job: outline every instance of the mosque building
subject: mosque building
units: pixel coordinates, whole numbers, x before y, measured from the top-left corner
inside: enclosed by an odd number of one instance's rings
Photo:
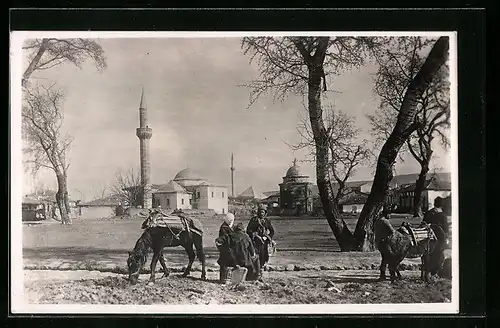
[[[212,210],[219,214],[224,214],[228,212],[228,201],[227,186],[208,182],[205,178],[202,177],[190,168],[186,168],[177,173],[174,179],[165,184],[152,186],[152,201],[153,207],[159,207],[169,209],[183,209]]]
[[[148,125],[147,107],[143,89],[139,108],[140,116],[140,127],[136,129],[136,134],[140,141],[141,184],[144,188],[142,194],[141,204],[144,208],[159,207],[167,209],[185,209],[212,210],[219,214],[227,213],[228,209],[228,190],[227,186],[210,182],[190,168],[186,168],[177,173],[173,180],[171,180],[164,184],[151,184],[151,166],[149,141],[152,137],[152,130]]]
[[[279,184],[280,191],[279,204],[283,215],[296,215],[298,216],[309,213],[313,211],[313,191],[312,189],[313,185],[309,180],[309,176],[305,175],[300,172],[300,167],[295,159],[292,166],[287,171],[283,179],[283,183]]]

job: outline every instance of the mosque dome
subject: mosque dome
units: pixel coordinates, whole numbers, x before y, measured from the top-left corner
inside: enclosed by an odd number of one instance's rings
[[[173,180],[183,186],[196,185],[201,183],[206,182],[206,179],[193,170],[189,168],[185,168],[176,174]]]
[[[285,183],[288,182],[305,182],[308,180],[309,176],[302,174],[300,170],[300,166],[298,165],[297,164],[297,160],[294,160],[293,164],[287,171],[284,178],[283,179]]]
[[[292,165],[287,171],[285,176],[288,178],[293,177],[297,177],[301,176],[300,169],[301,168],[297,165]]]

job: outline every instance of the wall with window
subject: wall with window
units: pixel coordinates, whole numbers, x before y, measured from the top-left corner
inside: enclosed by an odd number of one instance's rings
[[[191,209],[191,205],[189,201],[190,199],[190,195],[185,193],[177,193],[177,209]]]
[[[214,210],[217,214],[224,214],[228,212],[228,200],[227,189],[226,187],[212,186],[199,186],[197,191],[199,192],[200,198],[198,199],[199,209],[210,209]]]
[[[184,193],[155,193],[154,198],[154,204],[156,207],[161,206],[161,208],[174,210],[175,209],[191,209],[190,198],[190,194]]]

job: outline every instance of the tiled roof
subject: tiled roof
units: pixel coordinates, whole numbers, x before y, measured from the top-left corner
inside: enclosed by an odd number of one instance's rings
[[[44,202],[41,200],[29,198],[24,198],[22,201],[23,204],[40,204]]]
[[[364,204],[368,198],[368,194],[356,191],[353,191],[342,197],[339,201],[339,205],[345,205],[360,204]]]
[[[451,173],[447,172],[442,173],[433,173],[428,175],[429,178],[434,176],[435,182],[431,183],[427,189],[432,190],[451,190]],[[391,188],[407,186],[408,187],[414,184],[418,178],[419,174],[406,174],[402,175],[396,175],[391,182],[390,185]],[[362,180],[360,181],[350,181],[346,182],[346,188],[358,188],[366,184],[370,184],[374,181],[366,180]],[[319,197],[319,191],[317,185],[312,185],[311,188],[313,197]],[[332,183],[333,192],[336,193],[338,189],[338,184]]]
[[[267,197],[263,194],[258,192],[256,192],[252,186],[249,186],[246,190],[241,193],[238,197],[251,198],[261,199],[265,199]]]
[[[79,204],[81,205],[79,206],[118,206],[121,201],[119,196],[117,195],[112,195],[106,197],[87,202]]]
[[[172,180],[169,181],[169,182],[163,185],[158,186],[158,188],[154,191],[157,193],[189,193],[186,189],[176,182]]]
[[[425,186],[424,190],[433,190],[446,191],[450,191],[451,189],[451,182],[449,181],[445,181],[434,179],[428,179],[426,183],[426,188]],[[405,191],[414,191],[417,184],[413,183],[412,183],[405,186],[400,190]]]

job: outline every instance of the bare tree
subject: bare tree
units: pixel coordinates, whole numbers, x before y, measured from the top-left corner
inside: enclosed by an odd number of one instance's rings
[[[399,41],[392,49],[388,49],[378,57],[379,68],[374,90],[381,97],[381,103],[375,114],[368,116],[372,124],[372,134],[379,140],[388,137],[397,120],[397,116],[403,102],[404,93],[416,72],[424,60],[421,53],[423,49],[428,48],[433,40],[425,39],[418,37],[411,37]],[[420,165],[420,172],[416,184],[413,205],[414,216],[422,216],[422,208],[423,202],[422,193],[426,186],[427,177],[433,152],[432,143],[436,136],[440,137],[441,144],[445,147],[449,147],[449,140],[444,129],[450,129],[450,115],[448,65],[443,65],[435,75],[429,85],[420,96],[418,100],[416,118],[420,123],[416,130],[407,140],[400,152],[409,152]]]
[[[288,93],[307,94],[307,106],[315,147],[317,184],[326,219],[343,251],[355,249],[370,250],[374,249],[373,221],[377,215],[387,194],[389,183],[392,179],[392,166],[400,148],[415,129],[414,119],[416,108],[416,99],[426,88],[437,71],[447,59],[448,38],[440,38],[434,45],[425,62],[415,76],[406,91],[403,103],[398,115],[398,121],[384,145],[378,158],[376,173],[372,190],[358,220],[354,236],[340,216],[338,208],[335,204],[330,175],[330,146],[328,133],[324,123],[321,96],[327,89],[326,77],[336,75],[347,69],[364,65],[364,56],[367,50],[375,50],[387,42],[374,38],[336,37],[287,37],[279,38],[267,37],[251,38],[243,38],[242,46],[245,53],[250,55],[252,60],[257,59],[259,70],[259,78],[246,85],[250,88],[250,105],[254,103],[260,96],[268,92],[272,92],[276,100],[283,100]]]
[[[70,146],[73,139],[69,134],[64,134],[61,128],[64,120],[62,105],[65,94],[53,85],[47,88],[42,86],[37,86],[33,90],[26,88],[24,94],[24,100],[22,110],[22,133],[25,145],[24,151],[27,156],[25,161],[32,169],[34,174],[41,168],[47,168],[54,171],[57,179],[58,189],[56,195],[56,200],[61,216],[61,222],[64,224],[71,224],[70,209],[68,196],[67,173],[69,166],[66,159],[66,153]]]
[[[358,167],[364,164],[371,157],[371,152],[366,146],[367,140],[359,140],[360,129],[356,129],[354,118],[339,110],[336,110],[333,106],[324,111],[325,115],[324,119],[329,145],[329,162],[331,175],[338,187],[334,196],[334,202],[337,207],[340,199],[347,194],[346,182],[352,177]],[[297,145],[290,145],[292,150],[309,149],[313,161],[316,156],[314,137],[311,128],[310,123],[306,118],[301,118],[298,129],[301,140]]]
[[[110,189],[112,194],[119,198],[123,204],[127,204],[130,206],[136,206],[142,203],[142,199],[144,191],[144,186],[141,181],[140,171],[130,168],[126,170],[118,170],[115,174],[115,180]]]
[[[415,131],[423,126],[417,115],[419,111],[419,102],[423,94],[429,87],[441,68],[446,62],[448,58],[449,41],[448,37],[440,37],[433,45],[425,60],[420,67],[416,70],[409,83],[405,89],[403,99],[397,116],[397,120],[389,136],[382,147],[378,158],[376,171],[371,191],[359,217],[354,235],[357,243],[356,248],[362,250],[372,250],[374,247],[374,241],[373,224],[388,194],[389,184],[393,177],[393,166],[401,148]],[[395,42],[400,42],[402,38],[391,38]]]
[[[280,38],[268,37],[252,37],[243,39],[242,46],[244,53],[250,55],[251,61],[256,60],[259,68],[259,78],[246,85],[250,90],[250,106],[262,95],[271,92],[276,100],[282,100],[290,93],[307,95],[307,108],[315,149],[316,174],[318,188],[326,219],[341,249],[345,251],[350,250],[353,244],[353,236],[342,218],[338,207],[335,202],[330,175],[330,137],[324,123],[321,99],[322,93],[327,91],[327,77],[336,75],[347,69],[364,65],[364,52],[372,46],[372,39],[368,38],[338,37],[284,37]]]
[[[110,188],[105,182],[101,182],[99,183],[94,183],[92,187],[93,195],[93,200],[100,199],[104,198],[105,197],[109,194]]]
[[[98,70],[104,70],[107,66],[106,59],[102,47],[94,40],[81,38],[75,39],[42,38],[38,39],[28,40],[22,48],[27,52],[28,64],[22,78],[22,84],[24,88],[27,84],[33,72],[44,70],[60,65],[65,62],[70,62],[80,68],[87,59],[92,59],[95,63]]]

